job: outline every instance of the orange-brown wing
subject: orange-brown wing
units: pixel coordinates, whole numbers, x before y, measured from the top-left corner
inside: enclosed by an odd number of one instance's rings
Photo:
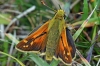
[[[40,51],[45,51],[46,41],[48,28],[49,21],[47,22],[37,30],[33,33],[31,34],[27,37],[18,43],[16,47],[18,50],[25,51],[37,51],[35,52]]]
[[[75,57],[76,49],[74,41],[70,32],[68,28],[66,28],[66,34],[68,45],[69,46],[72,57],[73,59]]]
[[[73,59],[72,55],[72,52],[71,52],[73,48],[69,46],[68,40],[66,32],[66,30],[63,30],[61,36],[58,47],[57,48],[55,55],[55,57],[59,59],[65,64],[71,64],[72,62],[72,57]],[[74,53],[74,55],[75,55],[75,54]]]

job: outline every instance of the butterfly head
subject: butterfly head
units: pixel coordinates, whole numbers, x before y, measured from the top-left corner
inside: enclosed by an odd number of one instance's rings
[[[61,10],[58,10],[55,16],[56,19],[60,19],[60,20],[64,18],[65,14],[64,10],[60,9]]]

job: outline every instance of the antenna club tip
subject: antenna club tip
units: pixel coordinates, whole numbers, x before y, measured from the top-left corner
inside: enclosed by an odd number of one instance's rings
[[[41,0],[41,3],[44,5],[46,5],[43,0]]]

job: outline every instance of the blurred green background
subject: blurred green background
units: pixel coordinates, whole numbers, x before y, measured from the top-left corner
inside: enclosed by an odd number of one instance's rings
[[[87,60],[89,65],[94,66],[99,66],[100,64],[100,5],[97,3],[100,3],[99,0],[43,0],[47,6],[51,7],[49,8],[45,6],[41,3],[41,0],[0,0],[0,66],[18,66],[22,65],[29,66],[65,66],[64,64],[59,62],[60,61],[54,60],[48,64],[45,60],[38,56],[38,54],[30,53],[23,53],[16,50],[15,47],[18,42],[24,38],[36,27],[42,24],[51,19],[52,19],[55,14],[56,13],[52,10],[56,10],[60,9],[60,7],[65,10],[66,18],[66,25],[70,30],[70,31],[74,38],[76,47],[80,52],[85,59]],[[77,52],[76,57],[76,58],[73,63],[73,64],[77,63],[77,66],[82,66],[86,65],[87,62],[81,59],[82,57],[81,58]],[[92,18],[89,18],[88,22],[85,26],[85,27],[82,31],[82,33],[80,30],[78,31],[78,29],[89,16],[90,14],[96,6],[97,5],[98,5],[91,17]],[[80,34],[75,34],[76,32],[81,32]]]

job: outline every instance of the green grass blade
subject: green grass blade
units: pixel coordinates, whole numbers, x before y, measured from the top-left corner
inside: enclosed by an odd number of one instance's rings
[[[38,55],[31,53],[30,54],[30,58],[39,66],[43,65],[44,66],[49,66],[49,64],[38,56]]]
[[[85,20],[88,16],[88,1],[86,0],[84,0],[84,4],[83,13],[85,14],[82,15],[82,19]]]
[[[79,28],[73,36],[73,37],[74,42],[83,30],[85,26],[88,22],[88,21],[97,7],[97,4],[89,16],[83,23],[80,28]]]
[[[18,62],[21,66],[25,66],[23,63],[16,58],[8,54],[1,51],[0,50],[0,54],[2,54],[10,57]]]
[[[53,59],[53,60],[50,65],[51,66],[57,66],[58,65],[60,61],[58,60]]]

